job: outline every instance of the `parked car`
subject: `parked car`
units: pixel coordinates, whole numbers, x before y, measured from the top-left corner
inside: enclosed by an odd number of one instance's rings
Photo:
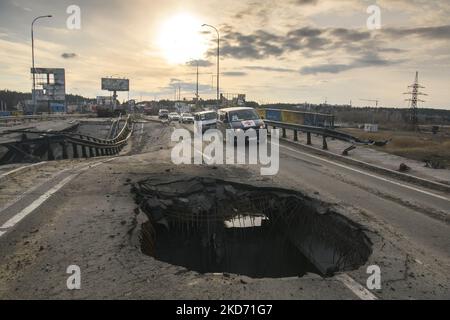
[[[171,121],[178,121],[180,120],[180,116],[179,114],[175,112],[172,112],[168,114],[168,120]]]
[[[195,129],[199,132],[201,127],[202,134],[203,133],[209,129],[214,129],[216,128],[217,118],[217,113],[214,111],[204,111],[202,112],[196,113],[194,117],[195,121]]]
[[[192,114],[188,113],[182,113],[180,119],[180,123],[194,123],[194,116]]]
[[[169,111],[166,109],[160,109],[158,113],[158,118],[161,119],[168,119]]]
[[[254,108],[246,107],[235,107],[231,108],[226,108],[218,110],[217,128],[221,131],[225,138],[227,129],[240,130],[246,131],[250,129],[255,129],[257,136],[257,140],[259,140],[259,129],[265,129],[265,125],[264,122]]]

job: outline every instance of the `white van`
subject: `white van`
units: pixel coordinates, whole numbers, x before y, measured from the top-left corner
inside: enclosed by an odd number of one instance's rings
[[[166,109],[160,109],[158,113],[158,118],[161,119],[168,119],[169,111]]]
[[[214,129],[216,128],[217,120],[217,113],[214,111],[205,111],[197,113],[196,113],[194,117],[195,119],[195,124],[194,124],[196,132],[200,132],[200,129],[202,133],[203,133],[209,129]]]

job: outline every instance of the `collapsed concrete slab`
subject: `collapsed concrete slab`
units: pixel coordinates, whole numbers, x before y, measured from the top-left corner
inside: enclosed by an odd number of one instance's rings
[[[370,240],[359,225],[346,218],[330,205],[311,198],[299,192],[273,187],[260,187],[215,179],[198,177],[157,176],[134,184],[133,190],[136,201],[149,220],[143,227],[141,243],[143,252],[160,260],[202,273],[215,272],[225,272],[243,274],[254,278],[300,276],[310,272],[317,273],[323,276],[331,276],[336,272],[352,270],[364,265],[372,252]]]

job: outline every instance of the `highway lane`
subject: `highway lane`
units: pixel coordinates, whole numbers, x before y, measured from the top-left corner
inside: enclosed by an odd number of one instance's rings
[[[390,200],[413,210],[443,221],[449,224],[450,212],[450,196],[444,193],[400,181],[393,178],[370,172],[366,170],[340,163],[336,161],[316,156],[289,146],[281,145],[282,153],[289,157],[294,158],[306,164],[313,162],[326,168],[328,175],[348,184],[359,188],[385,199]]]

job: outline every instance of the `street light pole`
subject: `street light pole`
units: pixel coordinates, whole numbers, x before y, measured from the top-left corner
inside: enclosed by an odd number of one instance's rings
[[[46,15],[44,16],[39,16],[35,18],[32,22],[31,26],[31,30],[32,50],[32,66],[33,86],[32,96],[33,108],[33,112],[35,115],[36,111],[36,102],[35,91],[36,87],[35,80],[35,68],[34,49],[34,32],[33,27],[34,29],[34,23],[38,20],[44,18],[50,18],[53,16],[51,15]]]
[[[198,105],[199,97],[199,63],[197,59],[196,64],[196,105]]]
[[[219,32],[217,28],[211,25],[205,24],[203,24],[202,27],[209,27],[215,30],[217,34],[217,109],[219,109],[220,93],[220,89],[219,87],[220,83],[219,79],[220,67],[220,37]]]

